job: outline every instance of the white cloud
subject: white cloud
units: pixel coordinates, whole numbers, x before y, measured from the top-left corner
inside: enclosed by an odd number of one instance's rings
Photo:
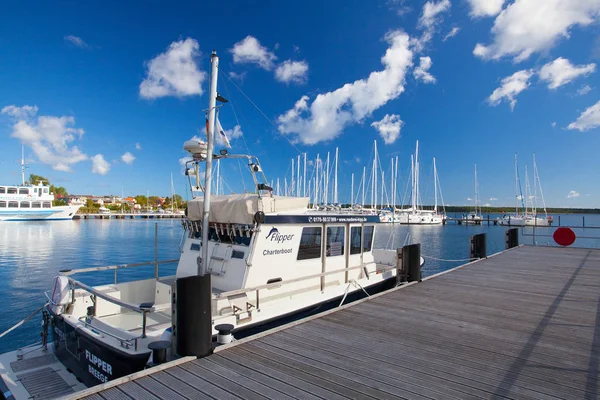
[[[552,128],[555,128],[556,126],[556,122],[552,122],[551,124]]]
[[[450,0],[442,0],[438,2],[430,1],[425,3],[422,14],[419,20],[419,25],[423,27],[430,27],[434,25],[437,20],[437,16],[442,13],[449,10],[451,6]]]
[[[594,72],[597,64],[591,63],[591,64],[575,66],[567,59],[559,57],[552,62],[551,62],[544,65],[539,72],[539,77],[548,83],[548,89],[555,89],[570,82],[579,77],[588,75]]]
[[[181,97],[195,95],[202,95],[203,91],[201,85],[208,75],[204,72],[199,70],[195,60],[200,56],[199,44],[196,40],[189,38],[187,39],[171,43],[165,53],[161,53],[147,63],[147,75],[139,87],[140,96],[147,99],[151,99],[169,96]]]
[[[401,119],[399,115],[391,114],[392,115],[386,114],[382,120],[374,122],[370,125],[377,130],[384,141],[385,144],[391,144],[395,142],[400,136],[401,129],[404,123]]]
[[[82,138],[84,130],[71,127],[75,122],[75,118],[64,116],[60,117],[48,116],[40,116],[36,118],[37,106],[25,106],[21,107],[7,106],[2,109],[1,113],[13,117],[15,122],[12,128],[11,136],[20,140],[22,144],[29,146],[41,163],[51,165],[54,170],[63,171],[71,171],[71,165],[75,164],[88,158],[77,146],[70,146],[71,142]]]
[[[584,26],[591,25],[600,15],[600,2],[596,0],[515,0],[502,11],[496,18],[492,29],[493,41],[490,45],[477,44],[473,52],[476,56],[486,59],[499,59],[505,56],[513,57],[517,63],[530,57],[533,53],[547,51],[554,47],[560,38],[569,38],[569,29],[577,25]]]
[[[432,61],[430,57],[420,57],[420,62],[419,66],[414,69],[413,74],[415,79],[423,81],[425,83],[435,83],[437,79],[428,72],[432,65]]]
[[[18,107],[14,105],[4,106],[0,111],[0,114],[4,114],[13,117],[17,119],[26,119],[35,115],[38,111],[38,106],[30,106],[26,105],[21,107]]]
[[[249,35],[239,42],[235,43],[233,47],[230,51],[233,55],[233,59],[234,63],[254,63],[266,70],[272,70],[277,57],[265,47],[261,45],[259,41],[254,37]]]
[[[503,5],[505,0],[468,0],[471,7],[470,15],[473,17],[490,17],[499,14],[502,10]]]
[[[235,71],[230,71],[228,74],[231,79],[238,81],[243,81],[246,75],[246,72],[239,73],[233,72]]]
[[[529,80],[533,74],[533,70],[521,70],[508,77],[502,79],[500,87],[494,90],[494,92],[489,96],[488,101],[492,106],[496,106],[504,99],[510,104],[511,110],[514,110],[517,101],[515,97],[520,93],[529,87]]]
[[[578,89],[577,91],[577,95],[582,96],[590,92],[592,89],[589,85],[585,85]]]
[[[278,117],[277,121],[280,132],[284,134],[297,134],[299,140],[306,144],[313,144],[333,139],[340,135],[346,126],[361,121],[375,110],[399,96],[404,90],[406,72],[412,65],[412,59],[413,55],[410,49],[409,37],[405,32],[395,31],[387,34],[385,38],[390,46],[381,60],[384,66],[384,70],[372,72],[368,78],[349,83],[331,92],[318,95],[310,105],[308,96],[303,96],[295,103],[294,107]]]
[[[140,143],[136,143],[135,146],[135,147],[137,150],[141,150],[142,148],[142,147]]]
[[[91,156],[92,166],[92,172],[96,174],[104,175],[108,173],[110,169],[110,165],[104,158],[102,154],[98,154],[92,157]]]
[[[472,201],[473,199],[469,197],[467,197],[466,200],[468,201]]]
[[[489,198],[490,203],[492,201],[496,201],[499,199],[493,197]]]
[[[419,52],[423,50],[428,42],[432,39],[436,30],[436,25],[440,25],[442,19],[440,15],[450,9],[451,5],[450,0],[441,0],[437,3],[432,0],[425,3],[423,7],[422,13],[419,19],[418,27],[424,31],[419,38],[413,38],[411,43],[416,51]]]
[[[275,72],[275,76],[278,81],[286,83],[293,83],[302,84],[306,82],[307,78],[308,68],[308,64],[304,61],[298,61],[286,60],[276,68]]]
[[[483,204],[483,207],[490,207],[493,205],[490,203],[487,203]]]
[[[194,159],[191,157],[187,156],[179,159],[179,164],[185,167],[185,166],[188,161],[192,161]]]
[[[568,125],[568,129],[571,130],[576,129],[582,132],[600,126],[600,101],[588,108],[578,117],[576,121]]]
[[[443,39],[444,42],[450,38],[455,36],[459,33],[460,29],[459,27],[453,27],[452,29]]]
[[[572,198],[581,196],[580,195],[580,193],[574,190],[573,190],[569,191],[569,192],[567,196],[567,198]]]
[[[131,165],[133,162],[136,158],[132,153],[129,152],[126,152],[121,156],[121,160],[125,163]]]
[[[79,37],[73,35],[69,35],[64,37],[64,40],[72,44],[77,47],[82,48],[88,48],[90,47],[84,40]]]

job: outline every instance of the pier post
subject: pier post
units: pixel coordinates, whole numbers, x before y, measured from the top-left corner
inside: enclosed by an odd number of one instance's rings
[[[481,233],[471,236],[470,241],[470,254],[469,259],[476,259],[487,258],[486,243],[486,233]]]
[[[172,338],[177,354],[181,356],[189,356],[204,357],[212,354],[212,326],[211,307],[212,303],[211,288],[211,278],[210,274],[191,276],[177,279],[175,284],[176,290],[173,296],[173,304],[175,311],[174,325],[172,331]]]
[[[506,248],[507,249],[513,248],[518,246],[518,228],[511,228],[506,230],[505,238]]]
[[[415,244],[407,245],[402,248],[402,267],[403,271],[407,274],[407,281],[412,282],[416,281],[421,282],[420,244]]]

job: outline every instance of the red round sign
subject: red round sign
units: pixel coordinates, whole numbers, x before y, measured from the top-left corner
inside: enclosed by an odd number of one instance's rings
[[[573,244],[576,240],[576,236],[572,229],[565,227],[558,227],[553,234],[553,238],[558,245],[563,246],[569,246]]]

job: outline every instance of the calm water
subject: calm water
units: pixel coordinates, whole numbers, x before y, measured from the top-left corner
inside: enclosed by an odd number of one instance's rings
[[[158,226],[158,258],[162,260],[178,258],[182,231],[180,220],[84,220],[78,221],[30,222],[0,222],[0,302],[3,311],[0,315],[0,333],[5,330],[41,306],[45,301],[44,291],[51,289],[52,280],[59,270],[111,265],[153,260],[155,227]],[[461,260],[468,258],[470,235],[487,232],[487,250],[490,255],[504,249],[505,226],[458,226],[453,223],[445,226],[420,226],[380,225],[375,238],[375,248],[395,248],[403,245],[410,232],[410,243],[421,243],[421,250],[426,259],[423,275],[430,275],[463,264],[465,261],[440,261],[434,259]],[[0,353],[37,341],[41,319],[35,316],[30,322],[0,339]],[[153,276],[153,265],[119,272],[119,281]],[[112,282],[113,272],[85,276],[78,275],[83,282],[93,285]],[[561,225],[582,226],[582,215],[562,215]],[[538,236],[554,231],[538,227],[536,241],[538,245],[547,245],[553,242],[551,238]],[[574,245],[582,247],[600,247],[600,240],[578,239]],[[600,226],[600,215],[585,215],[585,226]],[[588,229],[579,229],[575,232],[581,236],[600,236],[600,230]],[[160,275],[173,275],[176,265],[161,265]],[[525,237],[520,234],[519,243],[533,243],[532,237]]]

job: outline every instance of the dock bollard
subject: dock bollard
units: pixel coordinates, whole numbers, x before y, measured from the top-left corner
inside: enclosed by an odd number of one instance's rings
[[[486,233],[481,233],[471,236],[470,241],[470,259],[479,259],[487,257],[486,244]]]
[[[518,245],[518,228],[511,228],[506,231],[505,237],[506,249],[508,249],[519,246]]]
[[[212,354],[212,327],[211,306],[212,302],[211,285],[211,278],[210,274],[185,277],[177,279],[176,284],[175,302],[176,306],[176,321],[173,333],[176,351],[181,356],[189,356],[204,357]]]
[[[410,245],[403,246],[402,251],[402,267],[403,271],[407,274],[407,281],[412,282],[416,281],[421,282],[421,265],[420,261],[421,257],[420,252],[420,244],[412,244]]]

